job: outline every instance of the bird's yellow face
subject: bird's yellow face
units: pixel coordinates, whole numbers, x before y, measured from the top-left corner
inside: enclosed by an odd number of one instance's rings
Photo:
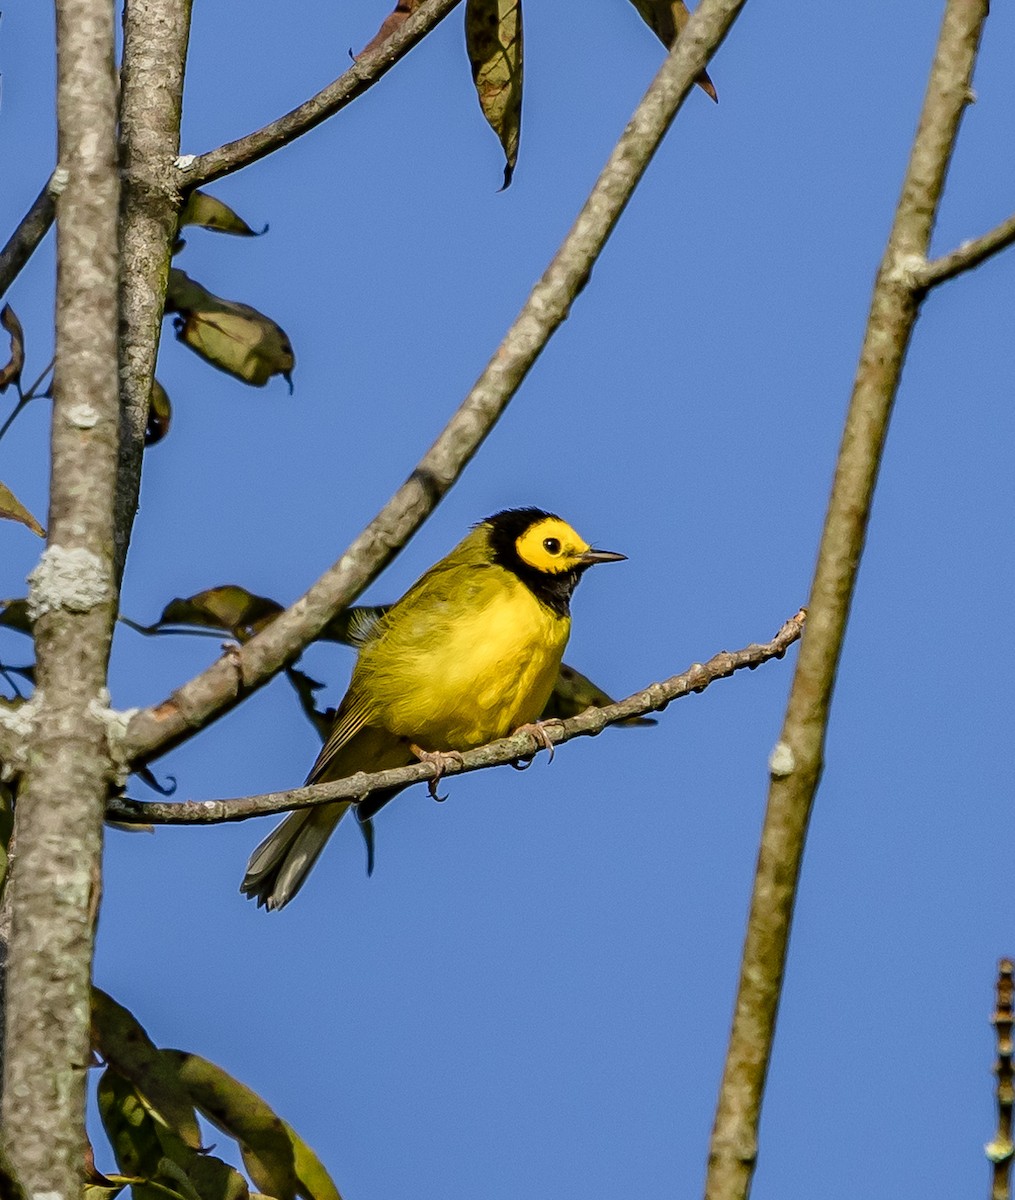
[[[547,516],[529,525],[515,541],[515,550],[520,561],[528,567],[546,574],[561,574],[573,571],[587,564],[583,556],[587,555],[591,548],[569,524],[555,516]]]
[[[554,514],[535,508],[505,510],[486,519],[481,525],[488,539],[486,549],[493,564],[511,572],[545,605],[560,617],[568,617],[571,596],[584,571],[595,564],[623,560],[624,555],[591,547],[571,526]]]

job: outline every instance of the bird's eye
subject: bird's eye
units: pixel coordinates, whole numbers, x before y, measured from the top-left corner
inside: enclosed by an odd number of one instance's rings
[[[561,547],[560,541],[555,538],[546,538],[543,542],[543,548],[551,555],[556,555],[560,553]]]

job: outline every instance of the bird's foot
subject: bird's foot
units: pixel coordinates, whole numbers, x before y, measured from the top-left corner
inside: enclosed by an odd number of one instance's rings
[[[443,751],[427,751],[414,744],[410,744],[410,748],[420,761],[432,764],[436,768],[436,772],[427,784],[430,796],[437,801],[443,801],[447,799],[446,795],[442,796],[438,794],[437,785],[447,769],[449,763],[453,762],[460,766],[464,766],[464,759],[461,753],[453,750]]]
[[[523,770],[530,766],[539,748],[547,749],[549,756],[548,762],[552,762],[555,755],[555,746],[547,732],[547,727],[551,725],[560,727],[561,723],[558,719],[552,718],[544,722],[532,722],[521,725],[513,732],[512,736],[523,733],[529,734],[538,744],[534,752],[512,764],[519,770]]]

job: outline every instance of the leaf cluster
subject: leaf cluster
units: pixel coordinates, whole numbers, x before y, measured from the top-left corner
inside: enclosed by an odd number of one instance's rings
[[[135,1200],[245,1200],[254,1195],[279,1200],[342,1200],[335,1184],[313,1151],[259,1096],[210,1061],[189,1052],[157,1048],[134,1015],[98,988],[92,990],[92,1050],[104,1067],[97,1084],[98,1110],[120,1172],[106,1176],[98,1171],[89,1158],[86,1200],[109,1200],[129,1185]],[[249,1180],[202,1144],[198,1113],[237,1144]]]

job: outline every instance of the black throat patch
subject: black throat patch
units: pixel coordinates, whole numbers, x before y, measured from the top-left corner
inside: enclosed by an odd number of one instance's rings
[[[493,561],[513,573],[526,585],[539,601],[560,617],[568,617],[570,613],[570,600],[583,572],[584,567],[556,574],[533,569],[519,557],[515,544],[519,536],[535,522],[553,515],[536,508],[524,508],[501,511],[481,523],[488,526]]]

